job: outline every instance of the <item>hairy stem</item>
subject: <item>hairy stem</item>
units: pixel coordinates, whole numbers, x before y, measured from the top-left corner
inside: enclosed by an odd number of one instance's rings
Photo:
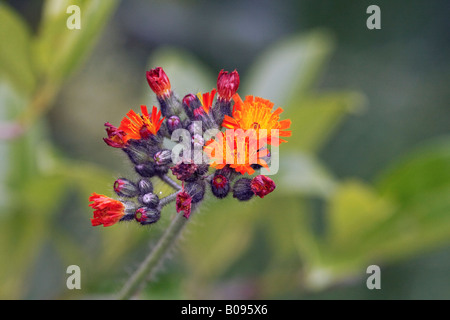
[[[182,187],[168,176],[166,175],[162,175],[158,177],[167,184],[176,190],[181,190],[182,188]]]
[[[159,205],[159,209],[161,209],[166,205],[176,200],[176,198],[179,192],[181,192],[181,190],[179,190],[161,199],[160,200]]]
[[[177,214],[171,222],[169,226],[145,259],[134,273],[125,284],[117,296],[117,299],[126,300],[131,298],[139,293],[143,288],[146,282],[148,282],[154,275],[159,266],[175,243],[185,227],[188,220],[182,214]]]

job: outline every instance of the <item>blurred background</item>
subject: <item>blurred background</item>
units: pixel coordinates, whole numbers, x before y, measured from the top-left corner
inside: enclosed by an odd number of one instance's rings
[[[215,86],[219,70],[238,70],[241,78],[240,95],[259,95],[285,108],[284,117],[291,119],[293,136],[280,149],[280,170],[273,178],[278,188],[270,196],[243,204],[230,197],[220,202],[209,198],[193,218],[181,240],[154,280],[140,296],[144,299],[450,299],[450,122],[449,1],[376,1],[253,1],[139,0],[117,1],[75,0],[49,1],[1,0],[0,5],[0,271],[0,299],[79,299],[103,297],[117,292],[167,226],[176,210],[165,207],[161,221],[147,229],[132,223],[107,228],[91,226],[88,198],[92,191],[112,196],[112,183],[120,176],[134,176],[125,156],[103,143],[105,121],[118,125],[128,109],[138,110],[140,104],[158,105],[155,97],[146,84],[145,71],[158,65],[165,69],[178,95],[209,91]],[[81,267],[81,290],[66,289],[67,267],[74,264]],[[66,7],[76,3],[81,9],[81,30],[68,30]],[[381,8],[381,30],[368,30],[366,8],[373,3]],[[368,290],[366,267],[375,264],[381,267],[381,290]],[[166,192],[163,185],[156,184],[156,189]]]

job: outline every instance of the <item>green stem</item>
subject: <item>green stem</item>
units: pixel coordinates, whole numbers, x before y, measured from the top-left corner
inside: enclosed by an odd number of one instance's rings
[[[19,117],[17,121],[22,127],[26,130],[34,124],[38,118],[39,118],[49,110],[53,106],[53,102],[59,89],[60,89],[60,85],[56,84],[52,82],[43,80],[42,85],[38,89],[32,99],[28,107]]]
[[[117,296],[117,299],[124,300],[130,299],[142,290],[146,282],[150,280],[154,275],[159,266],[175,243],[185,227],[188,220],[181,214],[177,214],[168,227],[154,248],[150,251],[148,255],[136,271],[125,284]]]

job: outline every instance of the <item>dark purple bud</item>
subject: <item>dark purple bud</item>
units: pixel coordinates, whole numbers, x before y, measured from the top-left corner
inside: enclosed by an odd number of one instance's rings
[[[154,160],[157,165],[166,165],[170,163],[171,163],[171,161],[172,151],[167,149],[163,150],[162,150],[156,153],[154,157]]]
[[[129,180],[124,178],[118,178],[114,183],[114,190],[118,196],[123,197],[130,197],[128,198],[134,197],[138,195],[138,189],[136,185],[137,184],[135,184]]]
[[[205,187],[205,183],[202,179],[194,182],[186,182],[185,185],[185,191],[190,195],[192,199],[192,203],[197,203],[201,201],[204,197],[206,186]]]
[[[211,181],[211,190],[212,192],[216,197],[221,199],[226,197],[228,194],[230,190],[230,184],[229,180],[225,175],[219,174],[216,172],[213,177]]]
[[[143,140],[139,140],[132,139],[128,140],[127,145],[123,150],[128,156],[131,161],[135,164],[145,163],[146,162],[150,160],[150,152],[148,144]]]
[[[152,193],[148,193],[141,195],[138,197],[138,201],[145,206],[152,208],[156,208],[158,206],[159,202],[159,197],[156,195]]]
[[[146,178],[150,178],[154,176],[156,173],[154,164],[150,162],[146,162],[146,163],[137,164],[135,167],[135,171],[141,176]]]
[[[142,208],[137,209],[135,213],[135,220],[139,222],[140,224],[144,225],[151,224],[157,222],[160,218],[160,211],[156,209],[152,208],[144,207],[140,207]]]
[[[167,128],[170,134],[172,134],[172,132],[178,129],[182,128],[182,124],[180,118],[177,116],[172,116],[168,118],[166,124],[167,124]]]
[[[252,180],[248,178],[241,178],[235,182],[233,186],[233,197],[236,198],[241,201],[246,201],[251,199],[254,195],[254,193],[251,188],[251,182]]]
[[[147,179],[140,179],[138,183],[138,189],[140,194],[142,195],[146,194],[154,192],[153,191],[153,185],[151,181]]]
[[[203,108],[201,102],[197,96],[193,94],[188,94],[183,98],[182,103],[183,107],[187,115],[190,119],[194,120],[194,111],[198,118],[198,115],[199,109],[203,110]]]

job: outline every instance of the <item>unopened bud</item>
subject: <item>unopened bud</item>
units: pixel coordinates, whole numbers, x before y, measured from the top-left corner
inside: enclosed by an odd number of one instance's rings
[[[212,192],[216,197],[221,199],[226,197],[228,194],[230,190],[230,184],[229,180],[225,175],[219,174],[216,172],[213,177],[211,181],[211,190]]]
[[[136,185],[134,183],[127,179],[123,178],[120,178],[115,181],[114,186],[114,190],[118,196],[123,197],[130,197],[128,198],[134,197],[138,195],[138,189]]]
[[[198,134],[194,134],[192,137],[192,142],[193,146],[199,148],[203,148],[204,144],[205,143],[202,135]]]
[[[131,161],[135,164],[139,164],[144,163],[150,160],[149,152],[149,148],[145,141],[141,140],[129,139],[126,146],[123,150],[128,156]]]
[[[202,107],[201,103],[197,96],[193,94],[187,94],[182,100],[182,104],[187,116],[191,119],[193,120],[194,118],[194,110],[195,110]]]
[[[157,67],[146,72],[146,75],[148,83],[153,92],[159,97],[164,96],[168,96],[170,93],[171,89],[171,85],[169,79],[164,71],[161,67]]]
[[[185,184],[185,188],[186,192],[190,195],[192,199],[192,203],[197,203],[201,201],[204,197],[205,191],[205,183],[202,179],[194,182],[186,182]]]
[[[142,204],[146,206],[151,208],[155,208],[158,206],[159,202],[159,197],[156,195],[152,193],[147,193],[142,195],[141,194],[138,198],[138,201]]]
[[[140,176],[148,178],[153,177],[156,173],[154,164],[150,162],[145,162],[147,163],[138,164],[135,166],[135,170]]]
[[[251,199],[254,195],[254,193],[251,188],[251,182],[252,180],[248,178],[241,178],[235,182],[233,186],[233,197],[234,197],[241,201],[246,201]]]
[[[144,225],[151,224],[157,222],[160,218],[160,211],[156,209],[152,208],[144,207],[140,207],[142,208],[137,209],[135,213],[135,220],[139,222],[140,224]]]
[[[156,153],[154,157],[154,160],[157,165],[165,165],[170,163],[171,161],[172,151],[167,149],[165,149]]]
[[[235,70],[231,72],[221,70],[218,76],[217,85],[218,99],[228,101],[230,101],[232,97],[237,91],[239,87],[240,82],[239,73]]]
[[[154,192],[153,191],[153,185],[151,181],[147,179],[140,179],[138,183],[138,189],[141,195]]]
[[[167,124],[167,128],[170,134],[172,134],[172,132],[178,129],[182,128],[182,124],[180,118],[177,116],[172,116],[168,118],[166,124]]]
[[[155,173],[159,175],[163,175],[167,174],[169,170],[169,166],[167,165],[155,165]]]

